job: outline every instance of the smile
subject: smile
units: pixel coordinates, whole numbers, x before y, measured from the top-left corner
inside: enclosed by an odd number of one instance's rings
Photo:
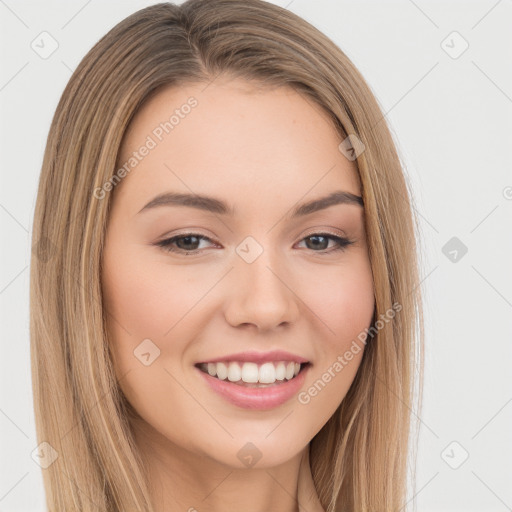
[[[248,387],[264,387],[285,381],[289,381],[298,375],[301,370],[307,363],[300,363],[292,361],[285,361],[267,362],[260,364],[253,362],[243,362],[231,361],[229,362],[201,363],[197,367],[205,373],[222,381],[228,381],[232,383]]]
[[[198,375],[205,383],[209,389],[232,405],[242,409],[258,411],[269,410],[276,408],[290,401],[303,387],[311,362],[282,361],[269,361],[257,363],[252,361],[238,362],[239,361],[199,363],[195,365]]]

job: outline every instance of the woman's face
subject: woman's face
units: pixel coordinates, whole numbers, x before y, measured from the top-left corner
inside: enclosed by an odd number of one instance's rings
[[[140,417],[136,427],[161,448],[182,457],[201,457],[233,467],[270,467],[282,463],[302,451],[340,405],[354,378],[365,348],[360,335],[370,325],[374,309],[373,282],[366,241],[363,207],[355,201],[341,199],[362,193],[355,164],[337,148],[342,141],[322,109],[288,88],[260,91],[241,81],[219,80],[209,84],[165,89],[149,100],[136,115],[123,142],[116,169],[126,166],[120,183],[102,188],[114,195],[102,263],[102,283],[114,366],[123,392]],[[302,207],[339,191],[338,201]]]

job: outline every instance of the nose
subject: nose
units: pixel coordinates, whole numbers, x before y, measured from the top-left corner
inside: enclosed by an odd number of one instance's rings
[[[226,320],[234,327],[251,323],[261,331],[268,331],[284,324],[293,324],[299,316],[298,298],[293,289],[294,287],[288,272],[284,271],[282,265],[277,265],[268,255],[269,251],[264,251],[253,263],[248,263],[242,259],[236,260],[235,267],[231,272],[228,297],[225,310]]]

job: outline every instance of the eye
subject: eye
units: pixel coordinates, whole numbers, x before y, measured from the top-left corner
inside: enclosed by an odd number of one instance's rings
[[[208,237],[195,233],[185,233],[157,242],[155,245],[162,247],[165,251],[184,254],[198,254],[200,241],[212,241]],[[328,233],[313,233],[302,239],[301,242],[306,241],[306,246],[314,252],[325,253],[329,253],[347,249],[345,248],[354,243],[354,241]],[[334,249],[327,250],[330,240],[334,241],[336,245]],[[312,243],[307,243],[310,239]],[[319,248],[321,250],[315,250]]]
[[[337,251],[344,250],[350,245],[355,242],[344,237],[340,237],[329,233],[315,233],[307,236],[301,241],[306,241],[306,245],[317,248],[320,247],[321,251],[313,251],[316,252],[325,253],[329,253]],[[330,240],[334,240],[336,245],[335,248],[330,250],[326,250]],[[312,243],[308,244],[307,241],[312,240]]]
[[[162,247],[165,251],[189,254],[196,252],[198,248],[197,245],[202,240],[210,240],[210,239],[202,235],[194,233],[185,233],[187,234],[178,235],[168,239],[160,241],[155,245]],[[175,244],[179,247],[177,248],[172,246]]]

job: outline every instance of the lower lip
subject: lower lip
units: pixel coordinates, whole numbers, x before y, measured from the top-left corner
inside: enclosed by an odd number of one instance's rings
[[[281,381],[280,383],[260,388],[254,388],[246,387],[232,383],[228,381],[222,381],[215,377],[213,377],[197,368],[196,369],[205,380],[212,390],[219,394],[229,402],[234,405],[241,408],[255,410],[269,410],[284,404],[297,394],[304,383],[305,377],[310,365],[308,364],[301,370],[297,376],[288,381]]]

